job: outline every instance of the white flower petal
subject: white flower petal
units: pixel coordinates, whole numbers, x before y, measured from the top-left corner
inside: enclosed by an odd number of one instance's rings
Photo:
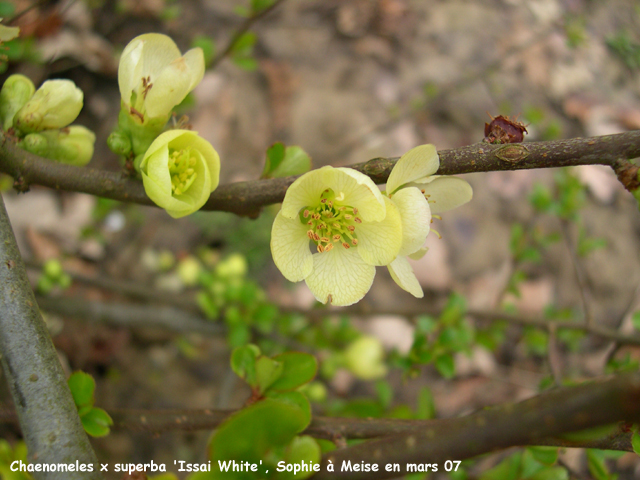
[[[274,262],[278,268],[287,279],[293,282],[297,282],[303,280],[311,273],[314,263],[309,246],[309,239],[306,234],[308,227],[300,222],[297,216],[293,219],[287,218],[280,211],[276,217],[272,228],[271,241],[271,250]]]
[[[432,176],[428,183],[417,185],[420,189],[424,191],[428,201],[432,214],[436,214],[456,208],[468,202],[472,199],[473,193],[472,187],[466,181],[456,177],[442,176]]]
[[[365,221],[380,221],[386,216],[386,209],[382,194],[379,189],[369,177],[351,168],[332,168],[324,171],[323,177],[327,187],[332,189],[337,196],[334,203],[338,205],[344,205],[357,208],[359,212],[358,215]]]
[[[414,253],[422,247],[430,230],[431,214],[429,204],[420,190],[414,187],[400,189],[397,193],[393,194],[391,200],[398,208],[402,221],[402,245],[400,249],[399,255],[402,256]]]
[[[337,246],[329,251],[313,255],[313,271],[305,280],[308,286],[318,301],[326,303],[330,300],[332,305],[345,306],[355,303],[364,297],[371,287],[375,274],[375,267],[364,262],[354,248],[347,249]]]
[[[400,256],[388,265],[388,269],[394,281],[403,289],[418,298],[422,298],[424,295],[423,291],[414,273],[412,268],[407,260],[405,256]]]
[[[203,79],[205,70],[205,63],[203,50],[200,48],[193,48],[185,53],[183,57],[186,64],[190,72],[191,83],[189,91],[193,90],[201,81]]]
[[[327,187],[323,180],[323,171],[333,168],[326,166],[319,169],[310,171],[297,179],[288,188],[283,202],[281,211],[284,216],[288,218],[297,218],[300,210],[306,207],[314,208],[320,204],[320,196]]]
[[[365,263],[372,265],[386,265],[392,261],[398,254],[402,245],[403,233],[401,216],[395,204],[385,196],[383,196],[386,206],[386,216],[381,222],[365,222],[355,227],[355,231],[358,241],[358,245],[356,249]]]
[[[424,257],[424,255],[428,252],[429,248],[427,247],[422,247],[415,252],[407,256],[411,259],[414,260],[419,260]]]
[[[435,146],[431,144],[426,144],[414,148],[402,156],[395,165],[388,179],[386,188],[388,194],[393,193],[404,184],[415,181],[420,178],[432,175],[439,169],[439,158]]]
[[[144,47],[144,42],[137,36],[127,45],[121,55],[118,70],[118,81],[121,98],[125,103],[129,104],[131,100],[131,93],[136,87],[142,77],[142,64],[141,60]]]
[[[173,40],[166,35],[154,33],[140,35],[138,38],[143,44],[143,50],[141,59],[142,67],[141,72],[141,77],[150,77],[152,84],[168,64],[181,57],[180,51]],[[141,78],[136,80],[140,82]]]

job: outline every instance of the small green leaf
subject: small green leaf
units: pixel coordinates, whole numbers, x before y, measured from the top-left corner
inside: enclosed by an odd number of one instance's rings
[[[481,474],[480,480],[520,480],[520,473],[521,453],[518,452],[508,457],[497,465]]]
[[[108,435],[110,431],[110,426],[113,425],[113,421],[106,411],[100,408],[93,408],[81,417],[82,424],[86,432],[93,437],[100,437]]]
[[[248,383],[252,388],[257,386],[255,363],[260,354],[260,350],[256,345],[250,344],[235,349],[232,353],[231,360],[231,368],[237,375]]]
[[[299,175],[308,172],[311,168],[311,158],[300,146],[288,146],[285,150],[284,158],[280,164],[272,169],[271,176],[273,178],[288,177],[286,176]]]
[[[587,452],[588,468],[591,473],[596,480],[609,480],[610,474],[605,462],[605,456],[601,450],[591,449],[587,449],[586,452]]]
[[[312,355],[300,352],[286,352],[272,358],[283,364],[283,368],[281,376],[271,385],[270,389],[276,391],[286,391],[295,389],[311,381],[315,376],[317,372],[318,366],[316,358]]]
[[[265,164],[261,178],[273,178],[273,172],[279,167],[285,156],[285,146],[282,142],[277,142],[267,149],[266,153],[266,157]]]
[[[544,465],[551,466],[555,464],[558,458],[558,447],[529,447],[528,449],[536,460]]]
[[[317,441],[313,438],[305,435],[296,437],[292,440],[291,444],[287,447],[284,458],[286,464],[297,464],[313,462],[315,464],[319,463],[321,459],[321,448]],[[304,479],[309,477],[315,473],[312,471],[294,473],[285,471],[276,474],[275,478],[280,479]]]
[[[252,71],[257,69],[258,65],[257,61],[254,58],[248,57],[233,56],[233,61],[237,66],[243,69],[248,71]]]
[[[562,467],[558,466],[556,467],[544,468],[535,473],[534,475],[527,477],[526,476],[527,480],[569,480],[569,475],[567,470]]]
[[[218,471],[218,460],[227,462],[233,460],[258,464],[264,458],[266,453],[275,447],[283,447],[289,444],[298,432],[305,428],[305,415],[300,407],[278,400],[267,398],[235,413],[231,416],[217,428],[209,444],[209,455],[216,472]],[[257,478],[267,478],[263,471],[259,471]]]
[[[455,364],[453,356],[449,354],[438,356],[435,361],[435,365],[440,374],[445,378],[449,379],[454,377],[455,373]]]
[[[210,65],[215,56],[216,51],[215,42],[213,39],[206,36],[196,36],[192,41],[191,46],[201,48],[203,52],[206,66]]]
[[[381,404],[385,409],[389,408],[393,399],[394,393],[393,388],[390,383],[385,380],[378,380],[375,384],[376,393]]]
[[[257,386],[260,392],[263,393],[281,376],[285,365],[281,362],[265,356],[261,356],[257,360],[255,364]]]
[[[640,311],[636,311],[632,316],[632,323],[635,329],[640,330]]]
[[[308,426],[311,421],[311,406],[307,398],[301,393],[296,391],[282,392],[269,391],[266,393],[267,398],[285,403],[292,406],[299,408],[303,415],[299,430],[295,433],[300,433]]]
[[[633,450],[636,455],[640,455],[640,434],[638,431],[637,425],[632,436],[632,442],[631,440]]]
[[[75,403],[78,408],[94,405],[95,380],[90,375],[81,371],[76,371],[68,378],[68,384],[72,394]]]
[[[422,387],[419,392],[418,397],[416,413],[415,417],[418,419],[422,419],[426,420],[435,418],[435,404],[432,392],[428,387]]]

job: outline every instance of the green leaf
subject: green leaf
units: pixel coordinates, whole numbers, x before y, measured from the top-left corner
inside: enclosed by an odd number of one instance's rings
[[[271,174],[271,178],[277,178],[298,175],[308,172],[311,168],[311,158],[300,146],[288,146],[285,150],[284,158],[280,164],[272,169]]]
[[[569,480],[569,475],[566,469],[557,465],[556,467],[544,468],[540,470],[532,476],[526,477],[529,480]]]
[[[295,407],[299,408],[303,415],[300,428],[296,433],[303,431],[308,426],[311,421],[311,406],[307,398],[301,393],[296,391],[282,392],[268,391],[266,395],[270,399],[282,402]]]
[[[440,322],[445,325],[451,325],[456,323],[466,314],[466,299],[461,295],[457,293],[450,294],[450,296],[440,316]]]
[[[558,447],[529,447],[528,449],[536,460],[544,465],[551,466],[555,464],[558,458]]]
[[[237,375],[248,383],[252,387],[257,387],[256,372],[256,361],[260,354],[260,350],[256,345],[250,344],[234,349],[231,358],[231,368]]]
[[[321,459],[321,448],[317,441],[313,438],[307,435],[295,437],[287,448],[284,457],[285,464],[297,464],[313,462],[313,464],[318,464]],[[281,479],[304,479],[309,477],[315,473],[313,471],[299,472],[296,473],[284,471],[276,474],[274,478]]]
[[[257,386],[260,392],[264,393],[282,374],[284,367],[283,363],[281,362],[265,356],[261,356],[257,360],[255,364]]]
[[[295,389],[311,381],[317,373],[318,365],[316,358],[312,355],[300,352],[288,352],[272,357],[283,364],[283,368],[281,376],[271,385],[270,389],[276,391],[286,391]]]
[[[254,58],[248,57],[233,56],[233,61],[237,66],[243,69],[248,71],[252,71],[257,69],[258,65],[257,61]]]
[[[640,330],[640,311],[636,311],[632,316],[632,323],[635,329]]]
[[[418,396],[416,413],[415,417],[418,419],[422,419],[426,420],[435,418],[435,404],[432,392],[428,387],[422,387],[419,392]]]
[[[100,408],[93,408],[82,416],[81,419],[84,430],[90,435],[94,437],[100,437],[108,435],[110,431],[110,426],[113,425],[113,421],[106,411]]]
[[[618,430],[618,426],[615,424],[611,424],[587,429],[563,434],[561,437],[570,441],[579,442],[586,442],[598,440],[614,434]]]
[[[389,407],[393,399],[394,393],[393,388],[390,383],[385,380],[379,380],[375,383],[375,387],[378,398],[382,406],[386,409]]]
[[[75,403],[78,408],[94,405],[95,380],[90,375],[81,371],[76,371],[68,378],[68,384],[72,394]]]
[[[273,178],[273,172],[279,167],[285,156],[285,145],[281,142],[276,142],[267,149],[266,153],[266,157],[265,164],[261,178]]]
[[[205,66],[209,66],[214,58],[216,51],[215,41],[213,39],[206,36],[198,36],[193,39],[191,44],[192,48],[197,47],[201,48],[203,52],[205,61]]]
[[[544,331],[540,329],[534,328],[529,328],[525,330],[524,339],[526,345],[531,352],[538,355],[545,355],[547,351],[548,347],[548,334]]]
[[[435,365],[440,374],[445,378],[449,379],[454,377],[455,373],[455,364],[453,356],[449,354],[438,356],[435,361]]]
[[[637,425],[632,436],[632,442],[631,440],[633,450],[636,455],[640,455],[640,434],[638,431]]]
[[[265,456],[268,451],[276,447],[283,447],[289,444],[298,432],[305,428],[305,413],[297,406],[274,399],[266,398],[234,414],[219,426],[212,437],[209,446],[209,455],[214,469],[218,471],[218,460],[226,462],[233,460],[258,464]],[[256,473],[248,476],[240,476],[236,478],[256,478]],[[259,471],[258,478],[267,478],[263,471]]]
[[[609,480],[610,474],[605,462],[605,456],[603,451],[594,449],[586,449],[589,470],[594,478],[597,480]]]
[[[486,471],[480,476],[480,480],[520,480],[520,475],[521,453],[517,452],[516,454],[510,456],[501,462],[496,466]]]

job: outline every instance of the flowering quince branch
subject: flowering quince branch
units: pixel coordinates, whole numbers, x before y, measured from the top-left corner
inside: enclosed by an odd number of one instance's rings
[[[637,168],[626,161],[640,156],[640,130],[620,134],[564,140],[504,145],[493,145],[481,143],[455,149],[439,151],[440,165],[436,175],[452,175],[466,173],[600,164],[612,167],[629,190],[637,188]],[[31,183],[62,190],[81,192],[112,199],[146,205],[153,205],[140,183],[119,173],[64,165],[48,161],[19,149],[5,134],[0,132],[0,171],[13,176],[20,191],[26,191]],[[282,202],[289,186],[295,181],[296,177],[280,178],[240,182],[219,186],[203,206],[202,210],[225,211],[245,216],[257,217],[264,206]],[[377,158],[350,167],[367,175],[376,183],[385,183],[397,158]],[[505,147],[516,147],[516,152],[526,147],[526,155],[515,161],[506,161],[508,151]]]

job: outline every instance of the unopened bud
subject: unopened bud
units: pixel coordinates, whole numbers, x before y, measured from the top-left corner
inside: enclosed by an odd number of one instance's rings
[[[14,118],[14,128],[23,133],[31,133],[49,129],[56,129],[65,127],[75,120],[83,106],[83,93],[71,80],[50,80],[43,83],[28,102],[17,112]]]
[[[35,92],[35,87],[32,81],[26,76],[18,74],[14,74],[7,78],[0,91],[0,120],[2,123],[2,127],[5,131],[12,127],[15,114],[31,99]]]

